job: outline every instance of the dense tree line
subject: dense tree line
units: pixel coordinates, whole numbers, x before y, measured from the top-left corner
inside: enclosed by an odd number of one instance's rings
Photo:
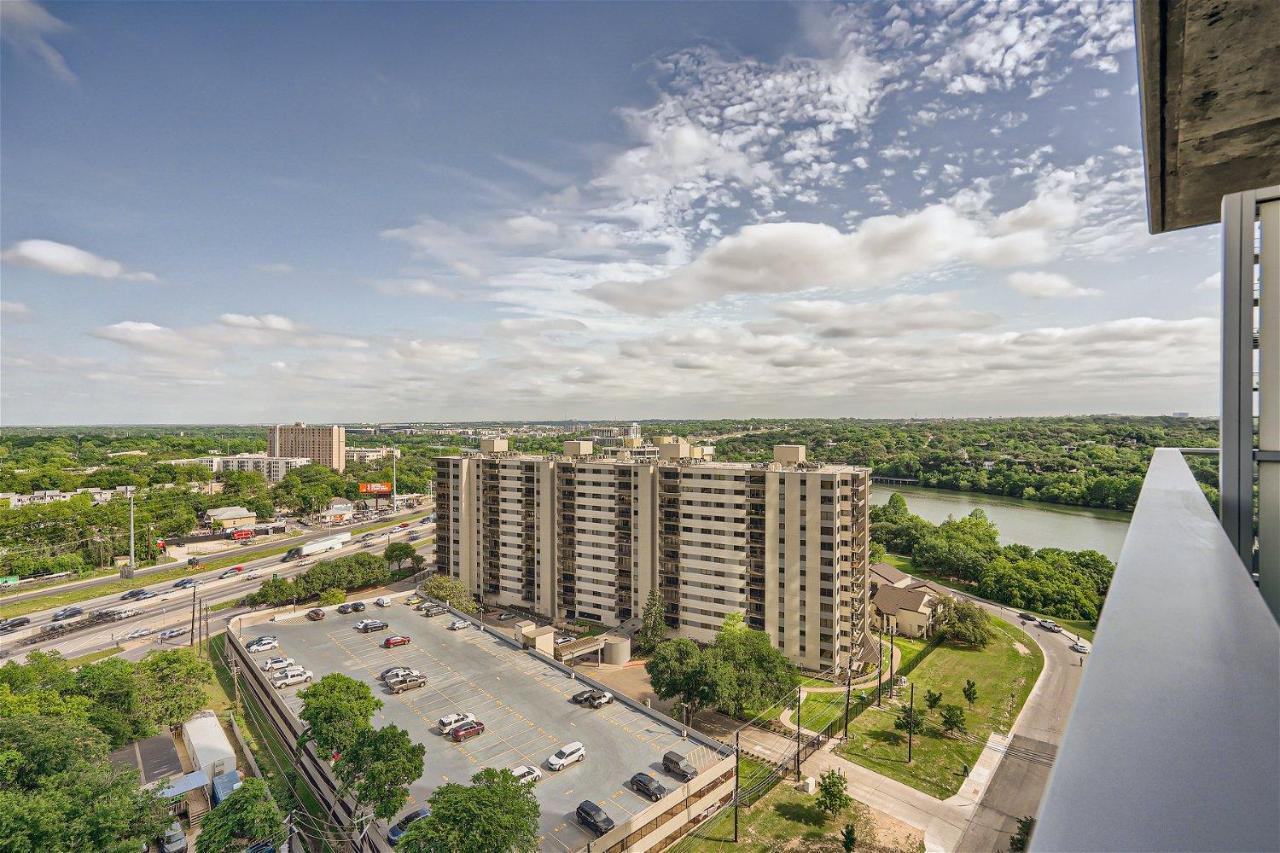
[[[137,771],[113,766],[107,757],[110,750],[186,719],[204,704],[203,686],[213,677],[209,665],[185,649],[155,652],[136,663],[113,658],[74,669],[56,653],[31,652],[25,665],[11,662],[0,668],[0,838],[5,851],[87,850],[135,853],[142,843],[158,836],[170,821],[165,803],[151,790],[141,788]]]
[[[1069,551],[1053,548],[1033,549],[1021,544],[999,545],[997,528],[980,508],[959,519],[952,518],[937,526],[909,512],[905,498],[895,492],[886,504],[870,508],[872,539],[890,552],[911,557],[913,566],[970,584],[979,595],[990,600],[1067,619],[1097,620],[1116,566],[1097,550]]]
[[[391,571],[387,561],[369,553],[357,553],[315,563],[304,572],[292,578],[273,577],[263,582],[259,589],[246,597],[244,602],[256,606],[279,606],[295,602],[306,602],[331,590],[347,591],[386,584],[391,580]]]

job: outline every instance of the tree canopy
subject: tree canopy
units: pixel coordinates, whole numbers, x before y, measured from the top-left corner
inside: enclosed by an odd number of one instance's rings
[[[264,780],[251,777],[243,780],[241,785],[202,819],[196,849],[198,853],[231,853],[242,850],[256,842],[280,843],[285,836],[284,816]]]
[[[538,850],[539,806],[531,783],[521,783],[506,769],[486,768],[473,775],[470,786],[450,782],[437,788],[429,799],[431,815],[410,825],[398,846],[408,853],[433,853],[444,850],[454,853],[490,853],[494,851],[510,851],[514,853],[533,853]]]
[[[475,614],[479,608],[472,593],[461,580],[445,575],[435,574],[425,578],[420,587],[423,594],[438,601],[445,602],[455,609],[466,614]]]

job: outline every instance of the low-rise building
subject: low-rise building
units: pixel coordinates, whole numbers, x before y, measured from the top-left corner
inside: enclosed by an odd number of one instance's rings
[[[206,516],[211,526],[217,526],[224,529],[240,528],[253,526],[257,521],[256,515],[243,507],[234,506],[210,509],[206,512]]]
[[[893,586],[881,585],[872,599],[872,603],[878,617],[881,630],[893,632],[903,636],[926,639],[932,632],[939,598],[925,589],[905,589]]]
[[[201,712],[183,724],[182,731],[183,742],[194,770],[203,771],[209,780],[237,768],[236,755],[215,713],[209,709]]]
[[[906,588],[913,582],[911,576],[903,572],[890,564],[881,562],[871,566],[869,570],[869,577],[872,597],[881,586],[889,586],[901,588]]]
[[[346,461],[350,463],[367,463],[389,458],[401,459],[401,452],[398,448],[383,446],[381,447],[347,447],[345,451]]]
[[[250,471],[260,473],[270,482],[278,482],[284,478],[289,471],[312,463],[312,459],[301,456],[273,456],[263,453],[246,453],[225,456],[219,455],[166,461],[172,465],[187,464],[200,465],[207,468],[216,475],[228,471]]]

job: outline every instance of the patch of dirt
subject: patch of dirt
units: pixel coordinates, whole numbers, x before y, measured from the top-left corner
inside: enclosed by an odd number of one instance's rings
[[[877,810],[868,807],[869,817],[874,827],[875,843],[884,848],[902,851],[912,851],[923,849],[924,832]]]
[[[1013,641],[1013,645],[1017,651],[1020,655],[1025,656],[1029,655],[1030,653],[1029,649],[1021,643],[1017,641]]]

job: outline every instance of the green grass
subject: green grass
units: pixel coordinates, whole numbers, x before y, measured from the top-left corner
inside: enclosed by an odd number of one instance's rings
[[[806,695],[801,705],[800,716],[800,724],[802,728],[814,731],[820,731],[833,721],[838,719],[842,719],[845,707],[845,693],[843,691],[832,693],[811,693]]]
[[[739,757],[739,787],[743,790],[749,789],[755,784],[766,777],[770,771],[770,765],[744,754]]]
[[[111,657],[119,653],[121,649],[117,647],[111,647],[72,658],[68,658],[67,663],[73,668],[78,667]]]
[[[800,684],[805,687],[809,687],[826,688],[836,686],[836,682],[829,679],[813,676],[802,676],[800,680]]]
[[[1043,666],[1043,656],[1038,646],[1030,642],[1018,629],[999,621],[992,622],[997,638],[983,650],[956,648],[944,645],[912,651],[920,660],[908,678],[916,686],[916,709],[925,711],[924,694],[929,689],[943,693],[942,704],[958,704],[965,709],[968,736],[960,737],[944,736],[939,727],[940,709],[926,714],[926,731],[915,737],[912,764],[906,764],[907,738],[892,725],[897,714],[896,706],[906,702],[905,691],[882,708],[869,707],[850,724],[850,738],[838,751],[852,761],[943,800],[956,792],[963,781],[962,766],[973,766],[990,732],[1007,733],[1031,690]],[[971,710],[960,692],[966,679],[975,680],[980,696]],[[1019,643],[1027,654],[1020,653],[1013,643]],[[916,645],[915,641],[902,641],[904,647]]]
[[[713,820],[696,830],[698,837],[687,837],[672,849],[678,853],[770,853],[778,850],[840,850],[839,839],[841,830],[846,823],[854,823],[860,841],[866,843],[872,838],[871,825],[866,807],[856,802],[843,812],[829,818],[817,808],[815,796],[800,793],[790,786],[783,784],[776,787],[754,805],[739,810],[739,843],[733,843],[733,809],[727,809]]]

